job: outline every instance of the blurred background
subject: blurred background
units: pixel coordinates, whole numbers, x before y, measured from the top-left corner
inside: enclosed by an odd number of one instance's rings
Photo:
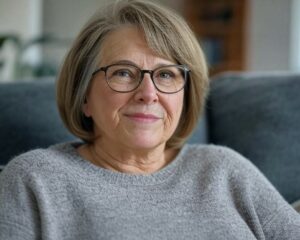
[[[210,69],[210,74],[214,75],[224,71],[300,71],[300,0],[155,0],[178,11],[189,22],[206,54]],[[97,9],[112,1],[104,0],[0,0],[0,82],[37,80],[45,77],[56,76],[65,54],[67,50],[83,25],[93,13]]]

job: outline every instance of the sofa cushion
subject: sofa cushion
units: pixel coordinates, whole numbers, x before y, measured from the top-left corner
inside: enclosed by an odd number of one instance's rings
[[[283,73],[273,74],[247,74],[229,73],[225,75],[217,77],[212,81],[210,98],[208,110],[209,110],[210,133],[209,138],[211,142],[231,147],[245,156],[249,159],[260,169],[279,191],[289,202],[293,202],[300,198],[300,99],[300,75]]]
[[[23,152],[33,148],[42,147],[46,147],[57,142],[73,140],[75,138],[70,134],[69,134],[63,125],[59,117],[56,109],[55,98],[54,79],[43,79],[33,82],[3,83],[0,84],[0,130],[1,135],[0,142],[0,166],[4,166],[11,158]]]

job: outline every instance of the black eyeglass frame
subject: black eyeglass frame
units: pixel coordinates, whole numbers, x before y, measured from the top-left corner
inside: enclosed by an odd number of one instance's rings
[[[188,82],[190,72],[191,72],[186,65],[175,65],[177,64],[171,65],[167,65],[158,67],[152,70],[150,70],[142,69],[135,65],[131,64],[126,64],[119,63],[115,64],[112,64],[107,66],[101,67],[95,70],[92,74],[93,77],[102,70],[105,74],[105,79],[108,85],[113,91],[121,93],[127,93],[132,92],[137,89],[140,85],[144,78],[144,74],[147,73],[151,74],[150,75],[150,77],[155,87],[159,92],[167,94],[173,94],[178,92],[182,90],[186,86],[187,80]],[[133,67],[139,70],[141,74],[141,78],[140,78],[138,83],[136,87],[133,89],[129,91],[120,91],[116,90],[111,87],[107,78],[107,69],[112,66],[117,66],[119,65],[128,66]],[[153,75],[156,70],[161,68],[165,68],[166,67],[179,67],[183,70],[184,76],[183,75],[184,82],[183,87],[178,90],[177,90],[174,92],[166,92],[161,90],[157,87],[153,78]]]

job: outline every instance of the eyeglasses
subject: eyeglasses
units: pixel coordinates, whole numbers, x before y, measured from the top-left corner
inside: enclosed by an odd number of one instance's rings
[[[108,66],[100,68],[93,72],[93,76],[99,72],[104,70],[106,81],[109,87],[116,92],[125,93],[133,91],[138,88],[142,81],[145,73],[149,73],[153,83],[156,89],[161,92],[169,94],[176,93],[183,89],[187,81],[190,70],[184,65],[172,65],[162,66],[152,70],[143,70],[134,65],[128,64],[113,64]]]

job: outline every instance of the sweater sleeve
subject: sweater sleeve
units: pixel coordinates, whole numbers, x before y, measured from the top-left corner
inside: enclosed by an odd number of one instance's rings
[[[234,159],[231,172],[231,177],[232,185],[234,185],[232,193],[237,200],[235,204],[239,205],[243,212],[242,215],[245,216],[245,220],[250,226],[254,221],[259,223],[260,229],[256,227],[255,231],[260,232],[266,239],[279,240],[287,240],[300,239],[300,214],[295,211],[284,199],[271,183],[267,179],[252,163],[237,153],[232,151],[230,154],[232,159]]]
[[[31,189],[30,182],[24,169],[24,165],[22,161],[12,160],[0,174],[0,239],[13,240],[25,240],[40,239],[39,233],[40,229],[39,222],[38,206],[32,190]]]

